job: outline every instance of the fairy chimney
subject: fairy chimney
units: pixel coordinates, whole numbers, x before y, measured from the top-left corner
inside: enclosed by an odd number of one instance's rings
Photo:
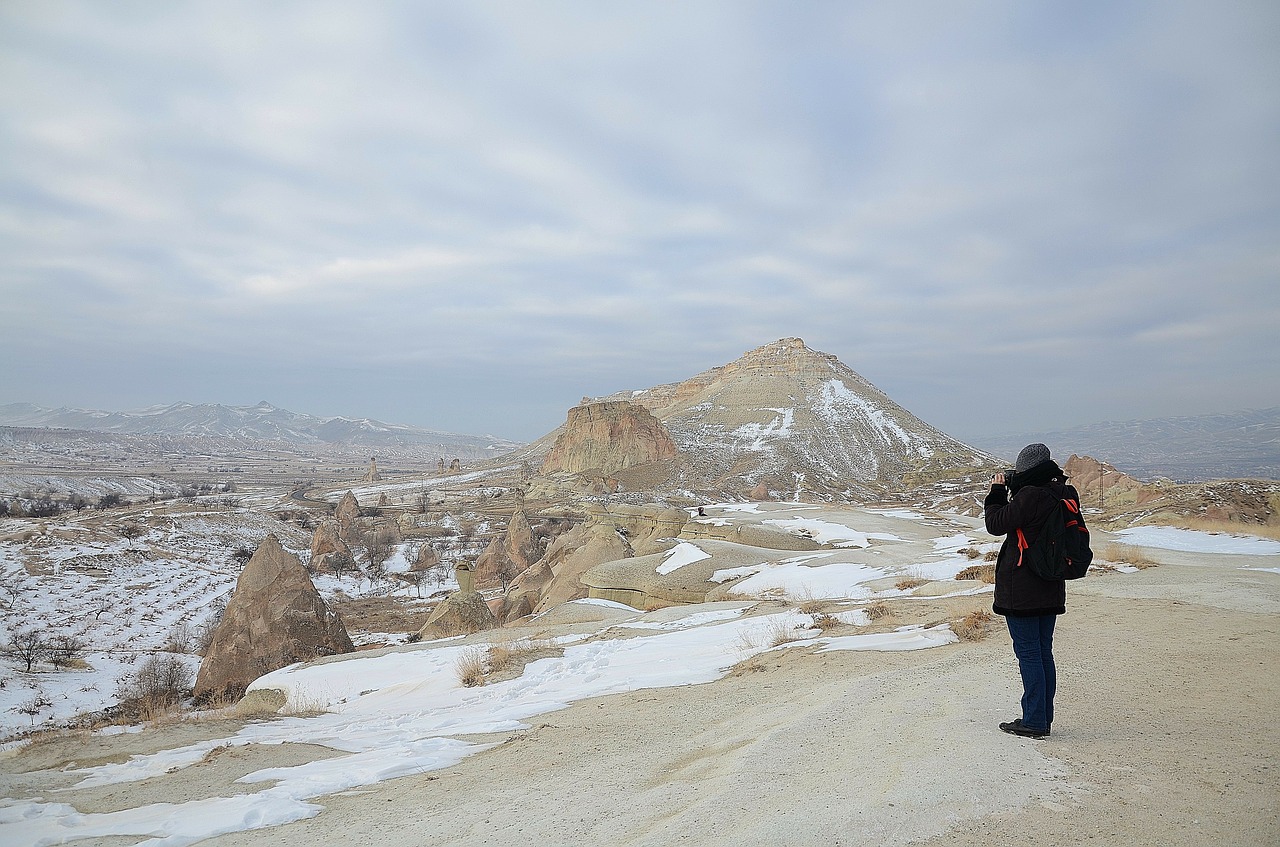
[[[330,610],[313,585],[300,560],[283,548],[275,535],[268,535],[242,571],[234,592],[202,662],[194,688],[198,700],[221,695],[239,696],[252,681],[267,673],[290,664],[332,654],[352,652],[354,647],[339,615]]]

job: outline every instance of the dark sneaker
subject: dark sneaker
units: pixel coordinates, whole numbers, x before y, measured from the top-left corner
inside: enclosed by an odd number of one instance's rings
[[[1010,722],[1000,723],[999,727],[1002,731],[1022,737],[1034,738],[1036,739],[1048,737],[1050,733],[1048,729],[1035,729],[1025,726],[1019,718]]]

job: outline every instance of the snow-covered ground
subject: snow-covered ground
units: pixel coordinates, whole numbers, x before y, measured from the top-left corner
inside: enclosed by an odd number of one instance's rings
[[[1244,534],[1212,533],[1166,526],[1138,526],[1118,531],[1116,535],[1124,543],[1137,546],[1196,553],[1250,555],[1280,555],[1280,541],[1272,540]]]
[[[32,845],[117,835],[151,836],[155,843],[176,847],[221,833],[272,826],[314,816],[324,809],[314,799],[398,777],[444,768],[492,745],[465,742],[454,736],[527,729],[529,719],[586,698],[637,690],[704,683],[717,679],[734,663],[764,651],[816,644],[824,650],[918,650],[956,641],[948,626],[908,627],[896,632],[828,638],[819,636],[808,616],[793,610],[767,616],[705,615],[691,608],[683,621],[663,621],[657,634],[628,638],[603,638],[565,644],[563,656],[536,660],[516,679],[475,688],[462,687],[455,670],[461,657],[475,647],[442,642],[407,651],[308,666],[291,666],[258,679],[250,688],[284,690],[292,706],[327,709],[323,715],[251,724],[235,735],[79,771],[83,777],[76,788],[142,780],[196,764],[218,747],[295,742],[328,746],[347,755],[294,766],[263,769],[240,778],[247,792],[233,796],[139,807],[111,813],[82,814],[67,804],[29,800],[0,802],[0,822],[12,844]],[[804,637],[775,648],[773,641],[779,630]],[[637,613],[625,623],[644,628],[646,615]]]
[[[194,672],[200,665],[193,640],[219,600],[230,598],[242,564],[231,555],[240,547],[253,550],[269,532],[277,534],[283,545],[306,561],[310,534],[251,510],[203,510],[197,507],[171,507],[137,512],[118,524],[135,522],[151,530],[130,542],[120,537],[115,527],[68,516],[47,523],[44,534],[28,541],[0,541],[0,645],[8,645],[18,633],[35,631],[48,643],[69,636],[84,642],[83,664],[61,669],[41,660],[27,674],[24,663],[12,657],[0,657],[0,741],[36,726],[58,724],[82,713],[100,710],[116,702],[120,682],[137,671],[147,657],[161,651],[179,658]],[[351,576],[317,576],[314,581],[322,596],[387,594],[388,586]],[[404,545],[400,545],[385,564],[389,573],[408,571]],[[422,594],[457,586],[451,577],[442,584],[423,584]],[[185,632],[189,640],[185,650],[170,650]],[[402,585],[394,593],[416,597],[417,591]],[[352,632],[353,639],[362,644],[362,633]]]
[[[192,766],[218,748],[292,742],[329,747],[343,754],[294,766],[268,768],[242,776],[243,794],[86,815],[54,798],[0,800],[0,827],[6,844],[31,845],[116,836],[149,837],[151,844],[184,845],[221,833],[272,826],[320,814],[318,798],[405,775],[447,767],[488,747],[464,737],[526,728],[530,719],[583,699],[645,689],[710,683],[738,663],[762,653],[805,646],[820,650],[910,651],[948,644],[956,639],[947,624],[828,636],[813,627],[814,618],[795,609],[753,616],[751,600],[642,612],[603,600],[575,601],[602,617],[594,631],[581,629],[553,640],[563,654],[536,659],[516,678],[469,689],[459,681],[458,663],[489,645],[485,635],[398,647],[282,669],[258,679],[251,688],[280,690],[289,699],[285,709],[321,713],[247,725],[236,734],[79,770],[79,787],[110,785],[140,780]],[[912,571],[924,579],[945,580],[972,562],[960,549],[993,545],[970,518],[899,511],[841,510],[775,503],[764,506],[710,506],[711,520],[762,523],[819,537],[831,546],[824,550],[792,554],[742,570],[737,592],[829,599],[839,620],[858,629],[872,624],[864,607],[874,598],[907,596],[902,589],[877,586],[876,580]],[[6,617],[7,627],[31,614],[44,614],[50,623],[89,611],[65,599],[94,587],[75,565],[90,550],[129,559],[126,551],[86,544],[56,556],[55,584],[39,590],[21,581],[22,549],[0,545],[7,578],[20,580],[23,613]],[[135,585],[139,597],[155,597],[164,583],[192,573],[209,573],[178,592],[196,606],[199,592],[225,590],[235,572],[212,564],[207,571],[175,557],[153,559],[126,573],[115,603],[125,605]],[[116,630],[115,639],[157,640],[181,613],[172,609],[146,617],[119,609],[133,623]],[[669,572],[701,561],[705,552],[693,542],[681,542],[660,561]],[[185,520],[162,540],[175,546],[182,539],[202,537],[197,520]],[[1226,542],[1204,533],[1168,536],[1207,546]],[[23,675],[10,660],[7,678],[76,675],[76,671]],[[880,554],[883,567],[852,560]],[[486,636],[496,643],[512,636],[500,629]]]

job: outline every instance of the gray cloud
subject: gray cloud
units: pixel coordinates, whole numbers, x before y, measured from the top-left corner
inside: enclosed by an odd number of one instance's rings
[[[1271,3],[1032,4],[1008,2],[871,4],[301,4],[114,4],[12,2],[0,8],[0,151],[0,400],[118,407],[182,399],[242,403],[266,399],[307,412],[369,416],[529,439],[553,427],[580,396],[673,381],[789,334],[839,356],[920,416],[957,435],[1280,404],[1279,322],[1280,132],[1278,12]]]

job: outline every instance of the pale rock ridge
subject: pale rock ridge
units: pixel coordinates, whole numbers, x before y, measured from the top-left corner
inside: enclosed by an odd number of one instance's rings
[[[268,535],[245,566],[200,667],[194,689],[197,699],[223,695],[239,696],[251,681],[266,673],[299,661],[308,661],[322,656],[355,651],[340,616],[329,609],[315,588],[299,559],[283,549],[275,535]]]
[[[566,424],[542,464],[541,474],[564,472],[576,474],[590,471],[607,476],[630,467],[676,458],[678,450],[669,433],[659,420],[643,407],[626,401],[619,400],[581,405],[569,410]]]

